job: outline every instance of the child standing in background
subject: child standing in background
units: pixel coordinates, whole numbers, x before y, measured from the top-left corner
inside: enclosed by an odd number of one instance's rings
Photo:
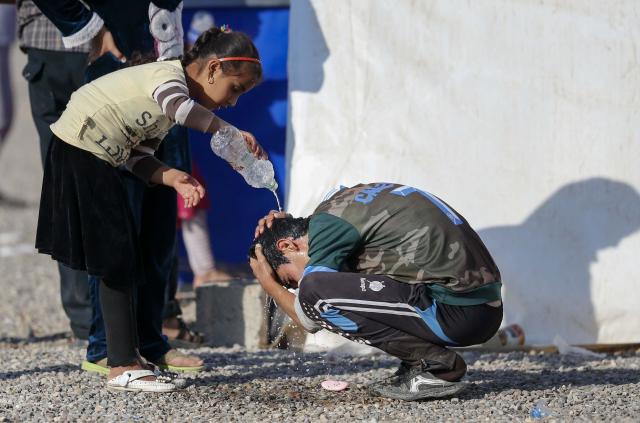
[[[209,236],[209,229],[207,211],[210,207],[210,202],[206,199],[198,204],[195,208],[186,208],[184,200],[178,197],[178,217],[187,254],[189,264],[194,276],[192,284],[194,290],[199,286],[207,282],[223,281],[231,279],[232,275],[216,267],[213,253]],[[187,47],[191,48],[201,34],[216,23],[213,15],[205,11],[199,11],[194,14],[191,22],[190,29],[187,34]],[[202,180],[197,164],[193,160],[192,165],[193,173],[198,180]]]
[[[193,208],[187,208],[183,199],[178,196],[178,216],[190,268],[194,276],[192,284],[194,290],[198,287],[208,282],[225,281],[231,279],[232,275],[216,267],[215,261],[210,240],[207,211],[210,207],[210,203],[206,199]],[[192,165],[193,175],[199,180],[203,179],[195,162]]]
[[[102,77],[84,86],[74,93],[61,118],[51,126],[54,136],[46,161],[36,243],[38,250],[73,268],[85,270],[100,278],[100,299],[107,336],[108,363],[110,370],[107,387],[116,390],[167,392],[176,389],[173,384],[157,380],[137,351],[136,317],[133,307],[133,285],[141,279],[140,256],[134,224],[125,189],[117,167],[123,165],[144,182],[171,186],[185,199],[186,207],[196,206],[204,196],[204,189],[197,180],[184,172],[168,167],[152,155],[172,125],[177,124],[208,133],[213,133],[226,123],[212,114],[211,110],[235,105],[239,97],[261,81],[262,70],[257,49],[246,34],[213,28],[202,34],[182,60],[158,62],[127,68]],[[267,158],[251,133],[242,132],[249,148],[258,157]]]

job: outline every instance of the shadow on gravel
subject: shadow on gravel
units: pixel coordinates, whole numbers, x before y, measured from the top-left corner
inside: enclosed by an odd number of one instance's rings
[[[65,339],[71,339],[71,334],[68,332],[62,332],[43,336],[30,336],[25,338],[13,337],[0,337],[0,344],[10,344],[21,345],[31,343],[35,343],[52,342]]]
[[[60,364],[43,367],[36,367],[31,369],[12,371],[14,372],[0,372],[0,381],[7,381],[17,379],[23,376],[38,376],[39,374],[50,373],[60,373],[58,372],[67,373],[80,370],[79,369],[78,365],[70,364]]]
[[[38,203],[29,202],[25,200],[13,197],[6,194],[0,192],[0,207],[4,207],[8,208],[17,209],[31,208],[36,207]]]
[[[222,354],[215,353],[202,356],[210,367],[212,374],[194,379],[193,386],[215,386],[218,393],[224,397],[249,396],[252,401],[272,404],[285,403],[292,400],[301,400],[322,405],[326,403],[336,406],[336,401],[350,404],[380,402],[380,398],[370,398],[366,388],[359,384],[352,384],[350,388],[338,397],[318,388],[317,382],[306,379],[322,376],[356,375],[386,369],[384,376],[377,372],[371,380],[390,375],[398,361],[384,356],[368,357],[354,357],[337,361],[327,361],[324,355],[305,353],[282,353],[275,355],[273,351],[262,351],[254,353]],[[478,370],[470,367],[467,379],[469,387],[457,397],[462,400],[483,398],[489,392],[497,393],[513,391],[536,391],[557,388],[563,385],[572,387],[635,384],[640,383],[640,370],[626,368],[592,369],[601,361],[577,356],[532,356],[516,353],[507,359],[520,362],[527,361],[536,365],[555,366],[551,368],[524,370],[506,369],[494,370]],[[270,392],[267,393],[250,382],[269,379]],[[483,357],[469,357],[471,363]],[[238,389],[239,383],[243,385],[239,394]]]
[[[349,364],[345,366],[345,360],[329,361],[322,355],[307,353],[285,353],[274,356],[272,351],[265,351],[248,354],[209,354],[201,357],[214,373],[216,368],[221,368],[221,374],[200,377],[194,380],[194,385],[201,386],[216,384],[243,383],[259,379],[280,379],[303,378],[320,376],[351,375],[366,372],[377,369],[387,369],[394,370],[397,366],[397,360],[378,356],[374,361],[371,357],[351,358],[347,360]],[[227,366],[233,366],[233,374],[224,371]]]
[[[552,370],[545,369],[538,371],[510,370],[474,370],[469,372],[468,380],[472,384],[459,397],[463,399],[470,399],[482,397],[488,392],[500,392],[512,390],[529,391],[544,390],[559,387],[563,385],[577,387],[592,385],[619,385],[640,383],[640,370],[619,368],[605,369],[592,369],[584,365],[582,369]]]
[[[557,353],[553,353],[537,354],[533,355],[527,352],[512,352],[502,353],[480,352],[468,352],[459,350],[457,352],[462,354],[468,366],[472,367],[479,361],[485,361],[488,356],[491,361],[499,360],[507,365],[512,362],[540,365],[544,367],[554,366],[562,366],[566,367],[577,366],[587,366],[591,364],[598,364],[605,360],[615,359],[616,357],[635,356],[635,352],[631,350],[618,355],[605,354],[601,357],[593,357],[584,355],[570,354],[564,355]]]

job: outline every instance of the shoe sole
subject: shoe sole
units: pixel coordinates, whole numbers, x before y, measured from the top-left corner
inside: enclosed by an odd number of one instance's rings
[[[393,392],[385,393],[380,392],[370,389],[372,396],[389,398],[407,401],[416,401],[420,400],[441,398],[454,395],[464,390],[467,384],[463,383],[456,383],[449,386],[445,386],[415,393],[405,393],[407,394]]]
[[[131,388],[112,386],[107,386],[107,390],[113,392],[134,392],[139,393],[137,392],[148,393],[169,393],[177,391],[175,390],[177,389],[165,390],[156,390],[158,391],[150,390],[146,390],[138,388]]]
[[[89,372],[97,373],[103,375],[108,376],[109,372],[109,368],[104,366],[99,365],[85,360],[85,361],[82,362],[81,367],[82,370]]]

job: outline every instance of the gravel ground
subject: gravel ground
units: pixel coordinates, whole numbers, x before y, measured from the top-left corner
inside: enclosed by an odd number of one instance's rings
[[[4,339],[0,342],[0,359],[4,366],[0,374],[0,421],[296,421],[381,421],[466,420],[525,420],[536,401],[543,398],[559,419],[634,421],[640,414],[640,355],[633,353],[596,360],[550,354],[505,353],[501,354],[463,353],[471,369],[467,378],[470,387],[456,398],[427,402],[410,403],[369,397],[365,387],[368,381],[385,376],[396,362],[384,356],[361,357],[329,362],[322,355],[275,351],[248,352],[242,349],[203,348],[192,351],[206,360],[210,370],[189,377],[187,387],[181,391],[165,395],[113,393],[104,390],[104,379],[81,371],[78,367],[84,350],[65,339],[54,340],[47,336],[28,340]],[[352,383],[349,390],[337,393],[324,391],[318,386],[327,376]]]
[[[205,360],[209,370],[189,378],[185,390],[165,395],[112,393],[104,390],[104,379],[78,369],[84,353],[83,347],[68,339],[67,322],[60,305],[57,272],[49,257],[35,255],[32,247],[41,173],[34,131],[30,120],[25,83],[18,77],[24,58],[16,51],[13,56],[17,104],[16,126],[0,157],[1,170],[0,192],[11,201],[0,202],[0,363],[0,421],[344,421],[496,420],[500,421],[525,420],[537,400],[544,399],[559,420],[592,420],[637,421],[640,417],[640,350],[598,359],[550,354],[464,352],[464,357],[470,367],[467,379],[469,386],[459,397],[429,402],[409,403],[369,397],[364,386],[368,381],[388,375],[397,362],[383,355],[327,361],[323,354],[303,354],[284,351],[246,351],[242,349],[201,348],[192,351]],[[337,393],[323,391],[318,385],[327,377],[349,381],[350,390]]]

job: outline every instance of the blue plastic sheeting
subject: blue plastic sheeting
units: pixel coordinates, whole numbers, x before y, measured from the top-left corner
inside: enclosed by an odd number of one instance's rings
[[[183,13],[183,22],[186,33],[189,29],[192,16],[197,10],[205,10],[213,14],[217,26],[228,24],[232,29],[245,32],[251,36],[260,53],[264,71],[264,80],[262,84],[242,96],[235,107],[217,112],[220,117],[241,129],[253,133],[261,145],[265,148],[274,164],[276,176],[279,185],[278,194],[283,201],[285,189],[285,146],[287,111],[287,60],[289,8],[215,8],[187,8]],[[254,228],[258,219],[277,207],[273,193],[264,189],[255,189],[247,185],[242,177],[224,161],[213,154],[209,146],[210,136],[195,132],[190,132],[193,157],[204,177],[208,195],[212,206],[208,215],[215,258],[219,261],[235,263],[247,261],[247,248],[253,239]],[[183,246],[181,252],[181,262],[185,263]]]

